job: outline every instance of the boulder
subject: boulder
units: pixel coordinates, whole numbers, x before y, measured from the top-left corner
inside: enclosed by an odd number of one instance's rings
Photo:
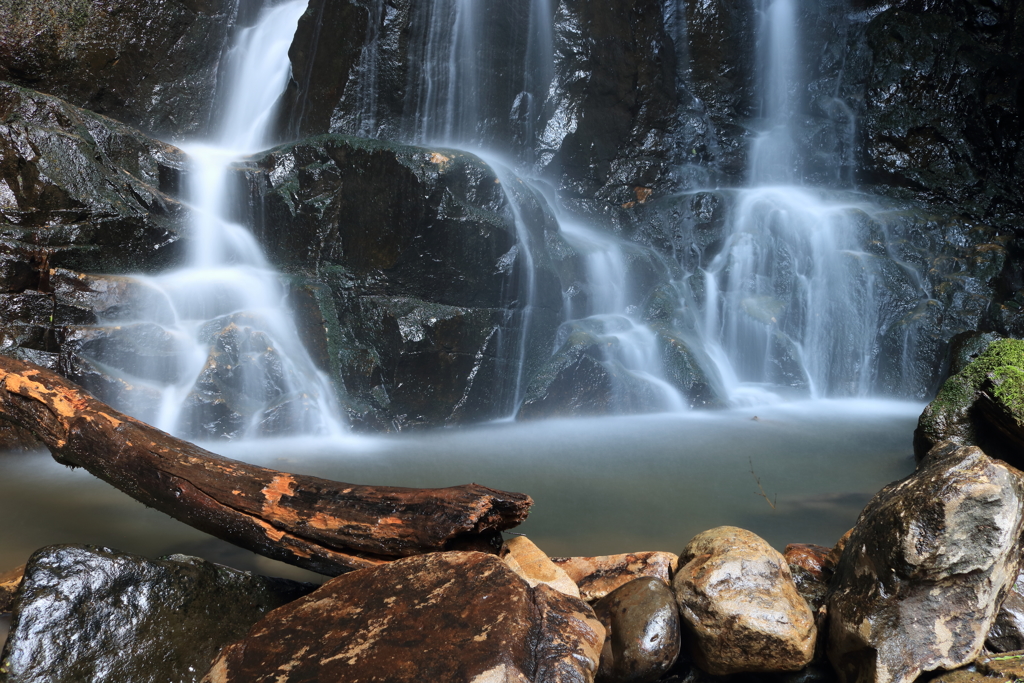
[[[267,612],[312,591],[312,585],[264,577],[218,565],[193,557],[174,555],[155,561],[109,549],[86,546],[51,546],[38,551],[30,558],[14,612],[11,633],[0,660],[6,683],[79,683],[83,681],[184,683],[197,681],[221,648],[240,639],[257,620]]]
[[[60,97],[76,105],[106,115],[150,133],[182,139],[204,134],[209,123],[221,54],[239,4],[230,0],[170,0],[154,3],[137,0],[112,0],[100,3],[77,0],[28,0],[0,5],[0,80],[7,80]]]
[[[976,447],[959,447],[946,441],[932,450],[914,474],[881,490],[862,512],[837,566],[828,603],[829,626],[828,655],[843,682],[908,683],[926,671],[957,668],[978,657],[1001,604],[1017,577],[1024,517],[1024,475],[1005,464],[991,459]]]
[[[671,668],[679,654],[681,646],[678,609],[674,594],[665,581],[645,576],[626,583],[599,600],[594,606],[595,613],[607,631],[597,678],[598,683],[647,683],[657,680]]]
[[[241,207],[272,263],[291,275],[307,292],[303,309],[315,324],[298,323],[327,353],[327,369],[341,388],[355,428],[392,429],[408,426],[453,424],[509,416],[522,360],[526,377],[549,354],[562,306],[559,282],[542,249],[532,253],[533,273],[528,271],[522,254],[523,230],[531,243],[540,244],[558,227],[530,190],[502,187],[505,182],[479,158],[464,152],[416,147],[327,134],[274,149],[238,166],[237,181],[249,185],[250,208]],[[514,193],[518,207],[515,212],[508,197]]]
[[[671,581],[671,574],[678,559],[673,553],[650,551],[607,556],[587,557],[563,557],[550,558],[578,585],[582,599],[591,603],[602,598],[622,585],[643,577],[657,578],[667,584]]]
[[[947,379],[933,401],[927,406],[920,417],[914,435],[915,456],[920,461],[940,442],[947,441],[960,445],[977,445],[996,456],[1016,459],[1024,440],[1024,341],[1015,339],[998,339],[988,344],[987,349],[959,371]]]
[[[567,595],[577,598],[581,598],[579,589],[574,581],[530,540],[524,536],[515,536],[505,542],[501,554],[506,564],[532,587],[542,584]]]
[[[936,677],[931,679],[932,683],[1004,683],[1024,679],[1024,651],[1016,651],[979,657],[976,661],[966,667],[942,673]]]
[[[719,527],[694,536],[680,555],[672,585],[678,601],[690,654],[701,668],[714,675],[748,672],[798,671],[812,660],[817,632],[810,607],[797,591],[784,557],[762,539],[751,532],[733,527]]]
[[[207,683],[289,681],[354,680],[392,682],[455,681],[592,682],[605,632],[588,605],[542,584],[532,588],[497,557],[474,552],[444,552],[402,559],[376,568],[360,570],[334,578],[308,596],[275,611],[254,626],[246,638],[222,651],[203,680]]]

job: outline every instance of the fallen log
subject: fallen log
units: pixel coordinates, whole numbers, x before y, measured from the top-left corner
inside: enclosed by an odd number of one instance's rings
[[[525,520],[533,500],[528,495],[498,491],[474,484],[435,489],[356,485],[276,471],[221,457],[112,409],[61,376],[29,363],[0,356],[0,417],[34,433],[61,464],[83,468],[141,502],[205,532],[265,556],[328,575],[380,564],[401,557],[460,547],[482,548],[499,537],[500,530],[513,527]]]

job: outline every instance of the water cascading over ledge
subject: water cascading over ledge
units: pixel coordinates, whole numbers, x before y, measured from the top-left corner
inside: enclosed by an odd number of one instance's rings
[[[984,326],[1010,330],[1013,310],[1002,304],[1007,245],[983,222],[849,190],[855,175],[866,190],[864,170],[875,162],[859,150],[880,148],[878,100],[856,94],[856,85],[889,75],[860,65],[869,32],[910,20],[896,11],[858,15],[835,3],[796,11],[801,58],[788,133],[794,149],[790,172],[753,181],[750,159],[757,132],[771,128],[756,85],[767,77],[756,50],[759,13],[741,8],[648,0],[597,7],[567,0],[551,4],[523,0],[466,14],[433,37],[424,13],[454,17],[460,2],[314,3],[300,22],[290,53],[295,70],[278,123],[300,137],[316,133],[354,133],[381,141],[324,142],[315,137],[235,166],[233,183],[244,175],[253,205],[236,216],[248,218],[270,262],[287,272],[286,294],[299,311],[299,330],[319,368],[329,371],[357,427],[376,430],[420,424],[455,424],[507,416],[523,398],[523,416],[661,410],[671,406],[636,377],[645,373],[671,386],[690,406],[806,394],[922,396],[929,391],[947,341],[958,332]],[[479,83],[478,122],[457,114],[467,98],[412,98],[427,72],[439,79],[468,54],[479,66],[449,72]],[[847,330],[838,346],[803,311],[823,298],[840,304],[822,307]],[[800,285],[839,272],[867,295],[843,302],[846,285],[803,287],[818,299],[800,298]],[[494,171],[451,146],[486,145]],[[432,107],[440,107],[430,141],[412,125]],[[766,267],[771,276],[729,277],[747,267],[728,243],[751,253],[752,273]],[[847,224],[817,244],[802,225]],[[430,43],[439,60],[430,69],[411,58]],[[842,255],[827,268],[813,267],[828,260],[803,255],[818,247]],[[353,238],[364,233],[404,246],[391,250]],[[623,337],[636,340],[656,353],[626,354]],[[706,305],[709,273],[719,294],[716,307]],[[533,236],[528,260],[517,230]],[[167,366],[160,339],[149,354]],[[616,293],[599,271],[625,283]],[[468,30],[476,53],[458,35]],[[405,148],[394,140],[430,144]]]

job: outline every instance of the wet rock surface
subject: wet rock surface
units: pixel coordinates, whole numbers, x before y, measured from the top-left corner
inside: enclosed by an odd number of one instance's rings
[[[518,246],[515,220],[498,179],[482,161],[467,153],[405,146],[339,136],[323,136],[270,151],[242,169],[259,212],[255,213],[255,232],[275,264],[300,278],[315,322],[308,331],[326,351],[327,369],[343,388],[355,427],[387,430],[423,424],[453,424],[503,416],[511,412],[509,383],[517,381],[526,274]],[[529,368],[546,355],[561,307],[557,278],[540,253],[534,259],[538,298],[531,303],[525,360]],[[526,224],[536,240],[543,242],[546,225],[539,219]]]
[[[125,0],[97,3],[80,0],[28,1],[5,3],[0,9],[0,78],[57,96],[77,105],[155,134],[184,138],[204,133],[209,122],[221,50],[237,11],[237,4],[228,0],[173,0],[157,3]]]
[[[13,617],[11,633],[1,658],[6,681],[11,683],[35,681],[52,683],[93,680],[135,682],[198,681],[220,648],[239,639],[264,613],[310,592],[315,586],[259,576],[213,564],[199,558],[177,555],[154,561],[109,549],[86,546],[52,546],[36,552],[29,561]]]
[[[784,557],[755,534],[735,527],[720,527],[699,534],[687,544],[680,556],[672,585],[678,601],[684,629],[684,643],[694,661],[707,672],[717,675],[745,672],[797,671],[805,667],[813,656],[817,633],[813,615],[806,601],[798,594]]]
[[[671,574],[678,559],[675,554],[659,551],[651,551],[605,556],[551,558],[554,563],[565,571],[570,578],[576,583],[584,600],[590,602],[600,599],[624,584],[643,577],[656,578],[668,584],[671,580]]]
[[[656,578],[646,577],[633,580],[614,590],[594,604],[594,610],[607,632],[596,682],[601,683],[647,683],[657,680],[671,668],[679,654],[681,645],[678,609],[674,594],[666,582]]]
[[[985,647],[992,652],[1001,653],[1024,650],[1024,595],[1020,592],[1021,586],[1020,576],[1004,599],[994,622],[986,638]]]
[[[902,683],[914,680],[924,671],[962,666],[979,655],[1002,602],[1017,577],[1022,527],[1021,497],[1024,492],[1024,475],[1003,463],[991,459],[977,448],[944,443],[932,450],[913,475],[882,490],[863,511],[838,564],[828,600],[829,627],[828,656],[843,681],[875,680]]]
[[[253,627],[246,639],[224,650],[203,680],[208,683],[277,681],[282,674],[291,682],[326,680],[403,681],[592,681],[605,631],[586,604],[543,585],[531,588],[497,557],[476,553],[447,552],[403,559],[378,568],[356,571],[331,580],[313,594],[273,612]]]
[[[785,549],[783,555],[789,567],[795,586],[800,594],[815,611],[824,604],[829,583],[832,577],[837,559],[832,557],[832,549],[812,544],[788,544]]]

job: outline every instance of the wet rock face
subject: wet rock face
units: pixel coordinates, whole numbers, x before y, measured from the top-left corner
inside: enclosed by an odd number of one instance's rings
[[[607,632],[597,679],[598,683],[647,683],[657,680],[673,666],[681,648],[678,608],[674,594],[666,582],[656,578],[648,577],[628,582],[610,593],[594,605],[594,610]]]
[[[29,1],[6,3],[0,11],[0,80],[7,80],[60,97],[74,104],[153,133],[181,138],[202,134],[208,125],[220,54],[238,5],[230,0],[172,0],[156,3],[133,0],[116,0],[100,3],[79,0]]]
[[[203,680],[208,683],[276,681],[284,669],[289,681],[355,680],[403,682],[440,681],[514,681],[561,682],[592,681],[605,631],[586,604],[542,585],[532,589],[498,558],[478,553],[447,552],[403,559],[377,568],[357,571],[332,579],[316,592],[268,615],[239,643],[225,649]]]
[[[343,390],[356,428],[391,429],[420,424],[451,424],[508,415],[519,356],[526,276],[517,241],[515,221],[498,180],[486,164],[466,153],[412,147],[337,136],[326,136],[270,151],[241,170],[252,191],[256,232],[273,263],[300,278],[309,336],[321,339],[321,360]],[[538,297],[530,310],[527,362],[547,354],[561,307],[558,282],[542,253],[535,258]],[[527,225],[539,243],[550,226],[538,219]]]
[[[106,273],[150,272],[171,266],[180,260],[182,232],[188,213],[173,197],[180,187],[185,158],[180,150],[152,139],[114,121],[71,106],[62,100],[8,84],[0,84],[0,301],[0,351],[55,369],[68,369],[59,357],[69,326],[94,325],[102,318],[117,318],[130,313],[132,286],[124,278],[86,276],[85,271]]]
[[[0,613],[10,612],[14,604],[14,597],[24,575],[25,569],[25,565],[0,573]]]
[[[861,137],[861,179],[885,192],[960,204],[979,215],[1005,215],[1020,211],[1019,185],[1024,168],[1021,134],[1024,111],[1019,95],[1022,74],[1016,66],[1024,52],[1024,31],[1021,27],[1019,6],[966,1],[922,6],[915,3],[899,3],[871,18],[850,44],[852,81],[864,83],[858,97],[850,100],[862,104],[857,123]]]
[[[828,604],[829,623],[828,656],[844,682],[908,683],[925,671],[962,666],[978,656],[1003,600],[1017,576],[1024,516],[1021,509],[1024,474],[985,455],[980,449],[944,443],[932,450],[913,475],[884,489],[865,507],[838,563]]]
[[[314,586],[255,575],[206,562],[198,558],[178,555],[155,561],[111,550],[86,546],[52,546],[35,552],[26,568],[24,581],[13,615],[12,630],[2,656],[2,669],[10,683],[30,682],[67,683],[93,680],[136,682],[198,681],[220,648],[241,638],[253,623],[269,611],[311,591]]]
[[[1021,585],[1020,576],[1002,603],[996,618],[986,638],[985,647],[992,652],[1006,652],[1024,650],[1024,596],[1020,591]]]
[[[676,125],[676,55],[673,41],[666,26],[661,3],[651,0],[618,0],[608,3],[591,3],[578,0],[560,0],[555,11],[555,78],[545,106],[546,124],[538,142],[537,161],[556,182],[566,197],[599,197],[617,204],[637,201],[636,189],[667,187],[676,145],[672,135]]]
[[[721,527],[697,534],[680,553],[678,566],[672,584],[679,606],[684,627],[684,640],[695,662],[707,672],[716,675],[744,672],[769,672],[796,671],[806,666],[812,659],[817,633],[812,613],[806,601],[798,594],[784,557],[763,540],[751,532],[733,527]]]

